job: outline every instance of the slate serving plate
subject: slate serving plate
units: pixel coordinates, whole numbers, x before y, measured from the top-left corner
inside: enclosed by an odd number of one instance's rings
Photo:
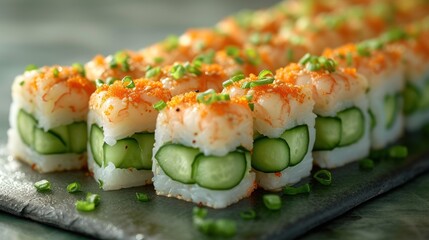
[[[192,223],[192,209],[195,204],[155,195],[152,186],[141,187],[107,192],[100,191],[97,184],[87,173],[78,171],[65,173],[39,174],[20,162],[8,157],[4,138],[0,149],[0,209],[13,214],[68,230],[103,239],[200,239],[206,237],[195,229]],[[377,161],[374,169],[370,171],[360,170],[357,163],[333,170],[333,182],[331,186],[323,186],[310,179],[303,180],[312,184],[312,193],[294,196],[282,196],[283,204],[281,211],[267,211],[262,202],[263,190],[258,190],[249,198],[222,210],[209,209],[209,218],[227,218],[236,220],[238,229],[235,239],[252,239],[293,238],[301,235],[314,227],[338,216],[356,206],[395,187],[400,185],[429,169],[429,153],[427,149],[429,142],[422,134],[407,135],[401,142],[409,147],[409,156],[405,159],[385,159]],[[88,213],[76,212],[74,205],[76,201],[85,197],[85,192],[100,193],[102,201],[96,211]],[[46,179],[52,182],[52,191],[48,193],[38,193],[32,183],[42,179]],[[77,180],[82,184],[83,192],[75,194],[66,193],[66,185]],[[253,208],[257,214],[256,220],[245,221],[240,218],[239,212]],[[152,200],[146,203],[137,202],[135,192],[146,192]]]

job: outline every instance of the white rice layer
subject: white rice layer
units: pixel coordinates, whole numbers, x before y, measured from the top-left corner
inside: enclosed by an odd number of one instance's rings
[[[325,151],[313,151],[313,157],[316,164],[322,168],[334,168],[342,166],[354,161],[361,159],[369,155],[370,147],[370,118],[367,109],[367,103],[368,105],[365,94],[356,105],[362,112],[364,116],[365,129],[362,138],[355,143],[347,146],[334,148],[333,150]]]
[[[106,167],[100,167],[93,159],[89,144],[88,145],[88,167],[89,171],[93,173],[93,176],[96,181],[102,181],[102,189],[107,191],[110,190],[115,190],[149,184],[152,182],[152,177],[153,175],[151,170],[147,170],[127,169],[116,168],[113,163],[109,163]]]
[[[424,126],[425,124],[429,123],[429,109],[420,109],[407,116],[405,116],[405,129],[410,132],[412,132],[418,130]],[[425,89],[425,84],[427,84],[427,80],[429,80],[429,70],[428,70],[418,75],[416,73],[412,74],[408,73],[408,75],[409,75],[407,79],[411,84],[419,89]]]

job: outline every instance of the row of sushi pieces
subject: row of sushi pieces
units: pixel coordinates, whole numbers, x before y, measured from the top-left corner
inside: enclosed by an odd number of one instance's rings
[[[110,190],[153,183],[157,194],[175,197],[216,208],[222,208],[250,195],[257,186],[274,191],[295,183],[309,175],[314,162],[322,168],[334,168],[368,156],[370,149],[382,148],[400,137],[405,129],[416,130],[429,121],[429,45],[426,41],[429,31],[417,27],[406,32],[398,30],[358,44],[348,44],[332,49],[326,49],[321,56],[306,54],[300,60],[276,71],[261,70],[258,75],[228,74],[220,64],[208,64],[198,60],[161,67],[135,68],[141,57],[130,52],[123,52],[107,59],[97,58],[84,67],[80,65],[68,67],[54,66],[30,70],[17,77],[12,87],[13,99],[10,116],[9,147],[12,155],[27,162],[40,172],[79,169],[86,165],[105,190]],[[118,71],[122,74],[140,71],[145,78],[99,79],[94,82],[85,77],[98,70],[93,65],[97,61],[111,64],[102,71]]]

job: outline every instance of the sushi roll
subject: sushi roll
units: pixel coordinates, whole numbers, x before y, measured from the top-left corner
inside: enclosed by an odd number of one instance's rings
[[[231,98],[226,94],[216,94],[212,89],[202,93],[191,92],[173,97],[158,115],[155,133],[155,140],[153,164],[153,184],[157,194],[180,199],[215,208],[223,208],[238,201],[243,198],[250,196],[256,186],[255,181],[255,174],[251,171],[250,152],[253,141],[253,125],[252,114],[246,98]]]
[[[313,157],[316,164],[323,168],[336,168],[365,157],[369,154],[370,146],[370,118],[368,112],[368,101],[365,93],[368,87],[367,81],[362,75],[358,74],[354,68],[338,68],[334,60],[323,57],[313,56],[308,54],[300,60],[299,64],[291,64],[281,69],[277,70],[275,77],[276,81],[281,81],[304,86],[312,90],[312,96],[315,103],[314,112],[317,116],[315,123],[316,137],[313,152]]]
[[[388,45],[388,47],[396,49],[402,52],[405,75],[405,87],[403,92],[404,104],[405,126],[406,130],[410,132],[415,131],[419,129],[429,122],[429,45],[426,38],[429,37],[429,30],[420,32],[414,37],[407,36],[405,32],[401,34],[391,32],[384,35],[385,38],[389,38],[393,35],[399,36],[402,35],[401,39],[393,39]]]
[[[371,117],[371,147],[374,149],[381,149],[400,138],[403,133],[404,121],[403,114],[401,110],[403,104],[402,93],[404,86],[404,76],[402,64],[402,60],[400,52],[394,49],[387,49],[384,45],[381,39],[373,39],[357,44],[348,44],[335,49],[327,49],[324,53],[325,57],[332,58],[338,62],[340,66],[345,67],[351,66],[356,68],[358,72],[367,78],[369,86],[368,92],[369,108],[369,113]]]
[[[27,71],[16,78],[12,86],[12,103],[9,116],[10,126],[8,133],[9,140],[8,145],[11,155],[29,164],[34,169],[42,173],[58,171],[81,169],[86,166],[86,149],[87,131],[86,122],[88,110],[88,104],[90,96],[95,89],[95,85],[84,77],[83,66],[74,67],[58,66],[51,66]]]
[[[102,186],[103,190],[112,190],[143,185],[151,183],[152,175],[152,152],[156,119],[158,112],[152,106],[160,101],[166,101],[171,97],[169,91],[163,88],[161,83],[142,79],[133,80],[129,77],[125,77],[122,81],[115,81],[112,85],[102,84],[91,97],[89,102],[88,125],[88,167],[93,176]]]
[[[147,65],[149,65],[141,54],[128,50],[122,50],[124,51],[119,51],[112,55],[105,57],[101,55],[97,55],[89,62],[85,64],[85,70],[87,78],[93,81],[98,79],[107,80],[120,80],[126,76],[130,76],[134,79],[140,78],[145,76],[146,70]]]
[[[237,76],[225,82],[225,86],[224,93],[228,93],[232,96],[245,96],[251,99],[251,105],[253,109],[255,136],[254,145],[251,158],[252,166],[256,173],[256,178],[258,185],[267,190],[276,191],[280,191],[285,185],[291,185],[296,183],[305,177],[309,176],[313,165],[312,151],[315,139],[315,120],[316,116],[313,112],[314,100],[313,102],[311,89],[300,86],[294,85],[281,81],[273,84],[274,77],[270,71],[261,71],[260,76],[252,75],[247,78],[237,81]]]

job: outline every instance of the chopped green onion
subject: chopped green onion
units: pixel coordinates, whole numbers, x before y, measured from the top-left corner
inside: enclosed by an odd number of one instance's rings
[[[171,35],[167,37],[162,43],[164,47],[164,49],[168,52],[169,52],[177,48],[178,48],[179,44],[179,40],[178,36],[174,35]]]
[[[248,103],[248,105],[252,112],[253,110],[254,112],[254,103]]]
[[[157,64],[161,64],[164,60],[164,58],[160,57],[156,57],[152,60]]]
[[[251,82],[243,82],[243,84],[241,86],[242,89],[246,89],[251,87]]]
[[[256,213],[255,211],[251,209],[251,210],[244,211],[240,212],[240,217],[245,220],[251,220],[256,218]]]
[[[374,161],[372,159],[366,158],[359,161],[359,168],[363,170],[370,170],[374,168]]]
[[[161,68],[159,67],[154,67],[156,68],[152,68],[147,71],[145,75],[146,78],[151,78],[156,76],[160,74],[161,72]]]
[[[318,171],[312,176],[319,182],[319,183],[326,186],[331,185],[332,181],[332,174],[328,170],[322,169]]]
[[[124,87],[129,88],[133,88],[135,87],[135,83],[134,82],[130,76],[127,76],[123,78],[122,81],[123,84],[126,84],[126,86]]]
[[[220,101],[229,101],[230,99],[230,98],[229,94],[221,94],[223,93],[217,95],[217,100]]]
[[[201,218],[205,218],[207,216],[208,212],[208,210],[204,208],[196,207],[194,207],[193,210],[193,216],[196,217]]]
[[[309,71],[317,71],[321,69],[321,67],[319,63],[313,63],[309,62],[311,63],[307,63],[306,68]]]
[[[239,48],[238,48],[234,46],[227,46],[225,50],[227,55],[231,57],[235,57],[239,56],[240,52]]]
[[[244,82],[241,87],[242,88],[244,89],[259,86],[270,84],[274,82],[274,78],[272,77],[268,78],[265,78],[251,82]]]
[[[86,75],[84,67],[81,63],[73,63],[72,66],[72,68],[79,72],[79,74],[83,77],[85,77],[85,73]]]
[[[106,84],[108,85],[112,85],[116,80],[119,80],[113,77],[108,77],[106,80]]]
[[[388,43],[397,41],[401,40],[406,39],[409,37],[407,33],[403,30],[399,28],[395,28],[390,30],[389,31],[382,35],[381,39],[385,42]]]
[[[249,38],[250,43],[254,45],[266,44],[270,42],[272,38],[272,34],[270,33],[262,33],[254,32],[256,33],[251,34]]]
[[[309,193],[311,190],[310,185],[307,183],[303,185],[298,187],[286,186],[284,189],[284,194],[289,195],[295,195],[303,193]]]
[[[74,183],[70,183],[67,187],[67,192],[72,193],[79,192],[81,187],[81,185],[77,182],[72,182]]]
[[[177,80],[178,79],[182,78],[186,73],[186,68],[183,66],[179,64],[175,64],[177,65],[174,65],[170,72],[171,72],[172,77]]]
[[[128,72],[130,70],[130,66],[128,60],[129,58],[128,57],[124,59],[121,63],[121,70],[124,72]]]
[[[366,57],[370,57],[371,55],[371,53],[369,49],[366,44],[361,43],[356,46],[357,53],[361,56]]]
[[[197,96],[197,101],[201,103],[208,104],[210,104],[216,101],[216,94],[214,90],[212,89],[208,89],[208,90],[202,93],[199,93]]]
[[[184,66],[187,72],[190,73],[194,74],[198,76],[199,75],[202,73],[200,69],[201,65],[201,62],[199,61],[194,61],[193,65],[188,62],[186,62]]]
[[[294,52],[292,48],[288,48],[286,52],[286,58],[288,62],[292,62],[294,58]]]
[[[258,79],[262,79],[266,77],[267,76],[273,77],[273,73],[269,70],[266,69],[261,71],[260,72],[258,75]]]
[[[306,53],[299,61],[299,64],[304,65],[308,62],[310,61],[311,57],[312,57],[310,53]]]
[[[87,193],[85,201],[92,203],[94,203],[95,206],[99,205],[100,201],[101,201],[101,199],[100,195],[91,193]]]
[[[51,183],[47,180],[44,179],[39,181],[35,183],[34,184],[34,185],[37,190],[37,191],[42,192],[50,191],[51,189]]]
[[[353,64],[353,59],[351,51],[350,53],[349,51],[346,55],[346,63],[348,67],[351,67]]]
[[[22,81],[20,81],[19,85],[22,86],[26,83],[25,82],[24,80]]]
[[[245,53],[247,58],[250,64],[255,65],[255,66],[259,65],[261,60],[258,53],[255,49],[251,48],[247,49],[246,48]]]
[[[102,87],[100,86],[104,85],[104,83],[102,79],[96,79],[95,83],[97,88]]]
[[[33,64],[30,64],[26,66],[25,71],[29,71],[36,70],[39,68],[37,66]]]
[[[109,66],[111,69],[116,68],[117,68],[118,65],[116,60],[113,56],[110,62],[109,61]]]
[[[390,148],[389,147],[388,153],[389,157],[394,158],[404,158],[408,156],[408,150],[406,146],[396,145],[398,146],[394,146]]]
[[[278,210],[281,208],[282,202],[280,196],[275,194],[266,194],[263,196],[263,200],[265,207],[269,209],[270,210]]]
[[[197,56],[194,60],[194,61],[197,60],[203,62],[201,63],[212,64],[214,62],[215,52],[213,49],[208,50],[205,54],[201,54]]]
[[[230,79],[227,80],[222,83],[222,85],[224,88],[229,86],[233,84],[233,81]]]
[[[103,189],[104,182],[102,181],[104,180],[98,179],[98,181],[99,189]]]
[[[159,101],[153,105],[153,108],[159,111],[163,110],[167,105],[163,100],[161,100]]]
[[[53,71],[53,73],[54,77],[58,77],[59,76],[59,72],[58,68],[54,68]]]
[[[143,193],[136,193],[136,197],[138,201],[143,202],[148,202],[150,200],[147,194]]]
[[[245,78],[244,74],[240,73],[240,74],[235,75],[231,78],[230,79],[225,81],[224,83],[223,81],[223,87],[226,87],[233,84],[235,82],[237,82]]]
[[[80,211],[85,212],[89,212],[95,210],[95,204],[92,202],[85,201],[81,200],[78,200],[75,204],[77,210]]]
[[[249,94],[251,95],[246,95],[245,97],[247,101],[251,101],[253,98],[253,94]]]

